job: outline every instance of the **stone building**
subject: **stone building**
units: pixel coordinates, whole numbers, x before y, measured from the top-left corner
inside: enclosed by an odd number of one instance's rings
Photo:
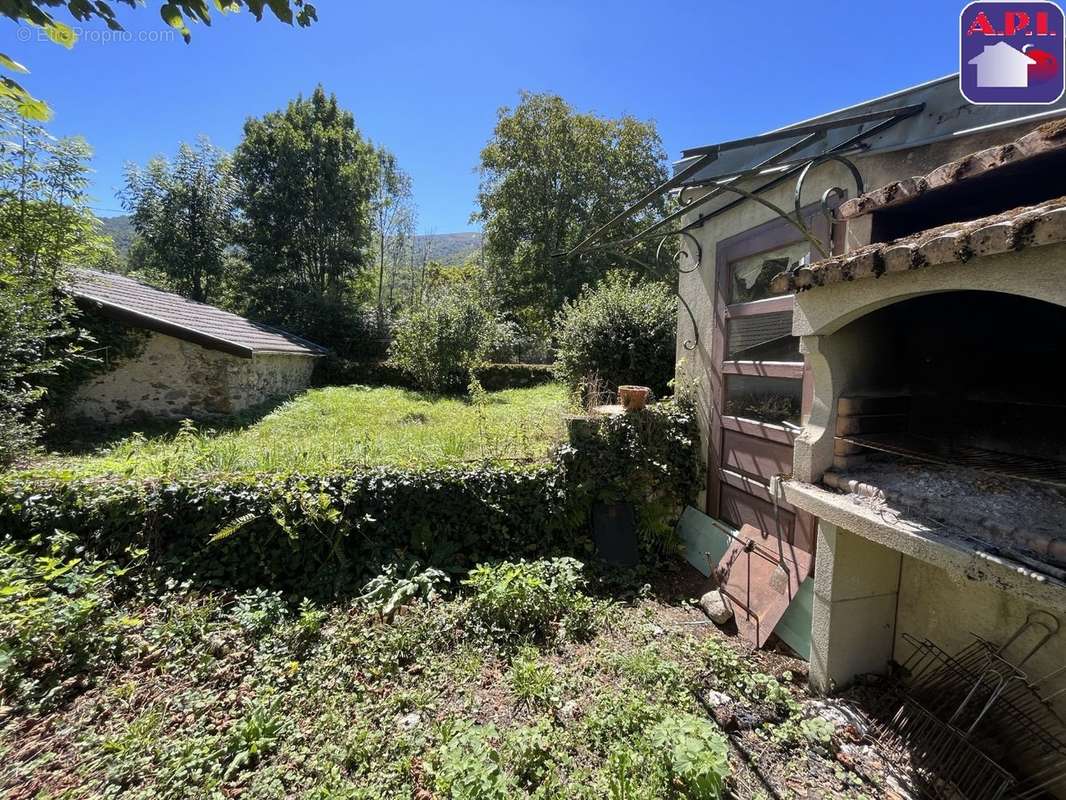
[[[272,401],[287,398],[307,387],[316,359],[325,354],[324,348],[286,332],[247,320],[241,316],[150,287],[122,275],[85,269],[75,270],[68,290],[84,313],[98,314],[147,333],[147,338],[134,356],[122,359],[78,387],[68,406],[68,415],[106,423],[116,423],[135,418],[207,418],[232,414]]]

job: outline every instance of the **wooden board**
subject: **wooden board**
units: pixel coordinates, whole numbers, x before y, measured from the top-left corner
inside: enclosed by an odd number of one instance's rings
[[[811,649],[811,633],[813,613],[814,578],[807,578],[800,586],[798,593],[775,628],[774,633],[803,659],[809,662]]]

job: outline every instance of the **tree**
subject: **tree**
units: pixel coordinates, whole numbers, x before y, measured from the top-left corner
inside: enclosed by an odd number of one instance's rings
[[[234,172],[240,184],[237,205],[243,215],[236,240],[243,246],[249,267],[242,290],[250,315],[312,337],[334,336],[334,322],[322,315],[340,313],[354,293],[358,277],[367,269],[371,230],[370,205],[378,161],[373,148],[361,135],[352,116],[319,86],[308,100],[300,96],[285,109],[245,123],[243,140],[234,154]]]
[[[74,20],[81,22],[101,21],[114,32],[123,30],[111,6],[101,0],[0,0],[0,14],[18,23],[26,23],[44,30],[52,41],[69,48],[75,44],[77,37],[73,29],[53,16],[52,8],[64,8]],[[305,0],[214,0],[214,6],[222,13],[235,12],[247,7],[259,22],[262,18],[267,7],[278,20],[290,25],[294,22],[305,28],[318,19],[315,6]],[[181,33],[187,44],[192,38],[186,21],[212,23],[207,0],[161,0],[159,10],[162,19]],[[12,100],[21,115],[30,119],[45,120],[52,114],[45,103],[32,97],[20,84],[9,76],[0,76],[0,99]],[[0,52],[0,66],[12,72],[25,74],[29,70]],[[133,9],[143,4],[143,0],[116,0]]]
[[[199,302],[215,300],[234,234],[236,186],[230,157],[202,136],[194,147],[182,142],[173,161],[161,157],[153,158],[144,169],[132,164],[126,166],[126,186],[122,196],[123,205],[131,214],[131,221],[140,239],[132,254],[135,265],[163,275],[177,291]]]
[[[488,355],[506,334],[495,312],[485,305],[483,295],[472,286],[456,285],[426,301],[416,309],[408,309],[408,313],[396,326],[389,350],[389,363],[402,372],[420,388],[428,391],[443,392],[461,391],[467,387],[477,368],[484,365]]]
[[[484,246],[488,272],[499,306],[512,311],[524,327],[546,332],[554,313],[586,284],[594,284],[609,268],[623,266],[611,252],[597,251],[584,256],[558,257],[667,176],[665,154],[653,123],[626,116],[614,120],[575,112],[560,96],[523,93],[518,107],[500,109],[493,137],[481,152],[478,210],[471,220],[484,222]],[[616,236],[629,235],[662,211],[662,200],[614,231]],[[651,261],[655,250],[651,246],[635,254],[640,260]]]
[[[46,383],[83,354],[71,319],[74,313],[72,301],[61,291],[67,264],[92,265],[109,255],[107,241],[96,233],[97,222],[86,206],[87,164],[91,152],[83,139],[55,139],[19,115],[13,103],[0,101],[0,332],[0,463],[0,467],[30,449],[40,432],[39,402],[43,399]]]
[[[393,278],[395,273],[397,249],[402,254],[404,243],[395,241],[407,235],[413,223],[410,206],[411,190],[411,178],[400,169],[393,154],[385,148],[378,148],[377,153],[377,179],[371,199],[371,213],[377,240],[376,244],[379,263],[377,297],[379,320],[384,318],[384,286],[387,255],[392,254]]]

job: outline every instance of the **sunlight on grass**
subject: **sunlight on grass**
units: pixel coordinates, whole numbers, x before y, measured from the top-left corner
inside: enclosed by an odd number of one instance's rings
[[[201,473],[320,472],[344,466],[434,466],[486,460],[515,462],[542,458],[563,438],[566,392],[559,384],[489,393],[481,406],[461,398],[441,397],[395,388],[334,387],[309,391],[276,408],[272,413],[245,427],[222,431],[186,423],[176,433],[147,437],[138,432],[89,454],[75,456],[55,454],[34,466],[34,471],[71,471],[77,475],[119,474],[141,477]]]

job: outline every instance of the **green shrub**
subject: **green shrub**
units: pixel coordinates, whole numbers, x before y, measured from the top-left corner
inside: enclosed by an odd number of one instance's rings
[[[381,573],[365,585],[359,599],[386,620],[390,620],[400,608],[416,600],[433,600],[438,594],[438,587],[442,586],[450,580],[441,570],[433,568],[420,569],[420,564],[416,561],[403,571],[395,564],[387,565]]]
[[[416,388],[414,383],[406,373],[383,358],[369,359],[347,359],[331,354],[319,359],[316,363],[312,377],[312,383],[317,387],[359,385]]]
[[[515,794],[503,767],[501,752],[491,741],[499,736],[493,726],[476,726],[464,721],[447,725],[442,733],[443,743],[432,759],[433,781],[435,790],[440,797],[452,800],[506,800]]]
[[[477,566],[463,583],[472,590],[470,609],[471,621],[478,630],[501,642],[544,642],[560,638],[576,640],[586,638],[595,628],[595,602],[583,592],[585,581],[581,562],[565,557],[548,560],[509,562]]]
[[[226,743],[225,760],[228,762],[223,776],[228,778],[238,771],[256,766],[262,758],[277,748],[285,727],[285,719],[276,704],[259,704],[254,706],[230,728]]]
[[[127,571],[112,562],[95,562],[69,557],[55,547],[41,556],[13,544],[0,548],[0,694],[9,701],[49,704],[64,699],[66,680],[111,662],[120,654],[128,631],[141,623],[118,613],[115,601],[116,585]]]
[[[369,360],[383,358],[386,351],[389,320],[378,320],[376,309],[358,306],[356,299],[346,293],[336,297],[326,297],[287,287],[278,291],[271,307],[247,309],[253,318],[305,338],[328,349],[342,358]],[[239,298],[236,303],[238,309],[242,304]]]
[[[709,674],[714,675],[715,687],[735,696],[739,695],[754,703],[773,708],[778,714],[791,715],[797,711],[798,707],[787,686],[783,685],[774,676],[752,670],[749,662],[738,655],[735,651],[712,639],[708,639],[703,646],[703,655]]]
[[[582,554],[590,547],[583,525],[588,503],[586,492],[568,484],[566,466],[557,464],[523,469],[485,468],[408,470],[383,468],[324,477],[295,475],[200,477],[169,481],[137,480],[0,480],[0,531],[47,534],[57,528],[73,532],[105,557],[120,557],[127,547],[144,547],[170,570],[206,584],[244,590],[265,587],[305,597],[351,592],[366,583],[380,563],[416,560],[464,571],[482,560],[560,552]]]
[[[694,410],[689,400],[679,400],[656,404],[642,411],[598,419],[595,424],[570,433],[576,449],[562,455],[573,460],[571,481],[596,488],[596,499],[603,502],[631,502],[636,508],[640,546],[646,555],[659,555],[677,550],[676,523],[686,504],[694,503],[705,484],[705,471],[699,449],[701,440]]]
[[[288,616],[288,607],[280,593],[260,588],[237,597],[231,613],[238,627],[251,639],[258,639],[272,630]]]
[[[511,664],[508,674],[508,682],[519,706],[541,711],[549,710],[558,704],[558,690],[556,684],[556,675],[551,665],[542,661],[536,648],[526,645],[516,655]]]
[[[612,273],[594,288],[586,287],[578,298],[566,304],[556,317],[554,333],[557,345],[557,375],[575,389],[593,376],[613,391],[621,384],[647,385],[659,396],[664,396],[675,371],[676,299],[665,284],[636,282],[621,273]]]
[[[707,719],[688,714],[670,714],[649,731],[647,738],[653,750],[659,754],[672,784],[681,787],[681,796],[690,800],[716,800],[722,795],[725,780],[730,773],[728,758],[728,746],[725,738],[714,724]]]
[[[691,409],[662,403],[646,411],[609,420],[573,446],[561,449],[550,464],[522,468],[482,467],[411,470],[383,468],[318,475],[283,474],[185,477],[165,480],[77,479],[10,474],[0,479],[0,532],[24,538],[65,530],[77,536],[89,550],[105,558],[124,559],[128,548],[141,548],[175,575],[240,591],[263,587],[295,595],[317,597],[356,590],[376,574],[377,564],[420,562],[459,572],[486,561],[566,555],[585,558],[592,553],[587,524],[592,503],[604,497],[628,499],[636,504],[646,551],[661,552],[685,503],[693,501],[703,484],[698,439]],[[562,621],[574,636],[595,617],[578,613],[587,603],[579,597],[575,611]]]
[[[567,752],[566,735],[564,729],[554,726],[548,718],[541,717],[534,724],[510,729],[504,739],[502,748],[508,769],[514,780],[519,786],[539,798],[557,798],[565,796],[564,785],[558,785],[565,779],[560,778],[561,766],[570,761]]]
[[[502,327],[496,315],[484,305],[472,289],[455,289],[429,299],[396,325],[393,341],[389,349],[389,364],[400,370],[421,389],[438,392],[452,392],[462,390],[469,384],[474,369],[485,362],[487,355],[501,335]]]

